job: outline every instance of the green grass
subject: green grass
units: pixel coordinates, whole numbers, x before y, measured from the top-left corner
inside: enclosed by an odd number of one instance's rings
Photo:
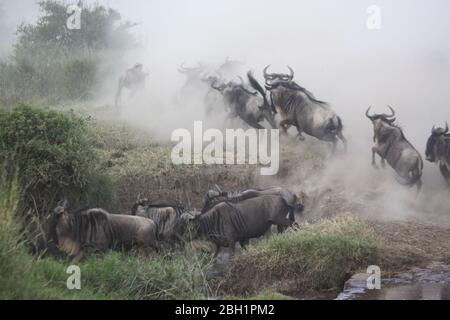
[[[271,237],[261,241],[242,255],[235,258],[224,286],[234,293],[248,295],[266,288],[281,288],[283,293],[294,294],[305,292],[328,290],[341,287],[348,276],[353,272],[376,262],[382,245],[371,228],[356,217],[343,216],[328,220],[324,220],[317,224],[304,226],[301,230],[293,231]]]

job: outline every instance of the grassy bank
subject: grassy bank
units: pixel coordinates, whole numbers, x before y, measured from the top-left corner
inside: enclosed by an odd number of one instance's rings
[[[231,293],[239,295],[253,295],[258,292],[270,289],[284,294],[297,296],[308,293],[331,290],[340,289],[352,272],[377,262],[379,251],[382,247],[372,228],[357,218],[349,216],[343,216],[331,219],[324,220],[317,224],[304,226],[301,230],[293,231],[271,237],[261,241],[243,254],[234,259],[229,273],[224,284],[224,289]]]

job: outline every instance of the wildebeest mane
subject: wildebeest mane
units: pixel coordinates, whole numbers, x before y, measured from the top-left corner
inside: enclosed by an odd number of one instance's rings
[[[290,81],[286,82],[282,82],[277,84],[267,88],[270,89],[275,88],[280,85],[288,89],[292,90],[299,91],[306,95],[310,101],[311,101],[318,104],[323,104],[327,105],[328,103],[327,102],[316,99],[312,92],[311,92],[305,88],[297,84],[297,83],[293,81]]]
[[[114,240],[113,232],[107,212],[101,209],[80,209],[70,214],[69,224],[68,226],[75,241],[82,245],[88,245],[96,240],[99,232],[103,232],[108,244],[112,245]]]

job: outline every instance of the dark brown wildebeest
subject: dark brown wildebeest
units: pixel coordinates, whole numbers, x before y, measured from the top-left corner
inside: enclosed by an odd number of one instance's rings
[[[286,217],[291,209],[280,195],[262,195],[233,203],[226,201],[220,202],[212,208],[204,213],[187,213],[183,214],[183,218],[187,220],[188,228],[193,238],[201,238],[213,242],[216,246],[215,257],[219,252],[221,247],[229,247],[234,254],[236,241],[240,243],[242,247],[246,246],[251,238],[257,238],[263,235],[269,230],[272,225],[285,229],[294,223]]]
[[[124,75],[119,78],[118,87],[116,94],[115,101],[115,106],[118,106],[123,88],[126,88],[130,90],[130,97],[134,96],[138,90],[142,89],[145,84],[145,80],[149,73],[143,71],[143,65],[140,63],[136,63],[133,67],[128,69]]]
[[[91,248],[96,250],[103,251],[116,248],[131,249],[135,246],[145,249],[151,248],[158,249],[157,232],[157,225],[151,220],[146,218],[127,215],[111,214],[102,209],[95,208],[78,210],[72,213],[68,211],[68,205],[67,201],[61,201],[54,210],[50,218],[49,231],[49,239],[54,242],[59,249],[69,255],[72,259],[73,264],[78,262],[84,257],[86,249]]]
[[[265,118],[272,128],[276,128],[276,126],[272,111],[266,97],[263,89],[256,82],[250,72],[247,74],[250,84],[254,86],[258,85],[260,90],[254,91],[249,90],[241,77],[241,83],[228,82],[218,85],[212,82],[211,87],[222,93],[224,104],[230,108],[229,118],[238,117],[250,126],[257,129],[266,129],[260,124]],[[258,95],[259,92],[262,96]]]
[[[293,81],[294,73],[289,66],[290,74],[267,73],[268,66],[263,69],[266,90],[269,90],[271,103],[273,109],[280,114],[283,119],[280,123],[280,126],[285,132],[289,126],[296,126],[300,140],[305,139],[302,135],[303,132],[320,140],[325,141],[333,142],[333,152],[336,148],[338,139],[342,141],[346,150],[347,142],[343,134],[343,126],[341,118],[335,113],[327,103],[316,99],[313,94]]]
[[[221,202],[226,202],[237,203],[244,200],[264,195],[277,195],[281,196],[286,203],[291,209],[289,212],[289,219],[293,222],[295,222],[295,212],[303,213],[304,207],[300,202],[298,198],[294,193],[287,189],[280,187],[269,187],[261,189],[249,189],[239,192],[232,194],[227,192],[223,192],[218,185],[215,185],[216,190],[209,190],[206,194],[203,199],[203,207],[201,212],[203,213],[211,209],[215,205]]]
[[[427,160],[433,163],[438,163],[441,173],[446,181],[450,188],[450,137],[448,123],[447,123],[445,128],[436,128],[433,126],[431,135],[428,139],[426,147],[426,160]]]
[[[367,108],[366,115],[371,121],[373,125],[374,133],[373,137],[374,145],[372,148],[372,165],[377,168],[374,154],[378,154],[381,158],[381,164],[385,168],[385,160],[395,170],[399,177],[395,178],[400,184],[410,186],[416,185],[419,193],[422,185],[421,179],[423,167],[423,161],[420,154],[406,138],[400,128],[394,124],[395,120],[395,112],[392,107],[388,106],[391,111],[391,115],[383,114],[369,114],[371,107]]]
[[[168,242],[172,244],[182,239],[185,225],[180,218],[185,209],[180,206],[158,203],[153,203],[146,198],[141,198],[139,196],[131,210],[131,214],[151,219],[157,225],[158,233],[158,238],[159,240]]]

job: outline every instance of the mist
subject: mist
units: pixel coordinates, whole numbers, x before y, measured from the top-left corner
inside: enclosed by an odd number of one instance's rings
[[[377,1],[349,0],[344,2],[328,1],[239,1],[235,0],[219,1],[130,1],[111,0],[95,2],[117,9],[124,18],[139,23],[132,31],[142,46],[129,52],[114,70],[125,70],[140,61],[149,73],[145,91],[135,98],[126,100],[120,112],[121,118],[150,132],[163,141],[169,141],[171,132],[177,128],[192,130],[194,120],[205,120],[205,127],[223,128],[225,112],[206,119],[200,93],[198,101],[181,101],[179,93],[185,79],[177,70],[182,62],[191,67],[200,62],[214,70],[228,57],[245,62],[240,75],[251,69],[262,82],[262,69],[269,64],[272,72],[287,72],[287,64],[295,71],[295,81],[312,92],[317,98],[328,102],[343,120],[349,147],[348,153],[327,161],[327,166],[320,176],[301,182],[301,188],[324,187],[335,179],[345,190],[347,199],[354,198],[362,187],[369,189],[372,181],[379,181],[376,190],[381,190],[375,201],[391,205],[391,210],[403,215],[414,201],[414,192],[396,184],[393,170],[387,169],[381,174],[370,166],[372,127],[364,113],[368,106],[373,106],[373,112],[383,113],[390,104],[396,111],[398,124],[402,127],[407,138],[423,156],[426,142],[433,125],[443,126],[450,117],[448,102],[450,98],[450,27],[450,2],[443,0],[429,2],[422,0]],[[420,196],[422,200],[432,196],[435,209],[442,198],[443,180],[434,164],[425,163],[424,176],[424,191]],[[3,2],[3,7],[8,17],[29,17],[36,14],[34,1],[30,0],[25,10],[22,2]],[[103,88],[97,94],[97,102],[112,105],[120,71],[103,80]],[[380,7],[381,29],[369,30],[366,24],[369,15],[367,9],[371,4]],[[396,196],[407,200],[408,206],[404,207],[404,201],[391,202]],[[414,210],[422,212],[424,206],[422,201]],[[438,209],[444,213],[449,211],[448,207]],[[319,142],[309,139],[305,145]],[[360,196],[367,201],[367,192]]]

